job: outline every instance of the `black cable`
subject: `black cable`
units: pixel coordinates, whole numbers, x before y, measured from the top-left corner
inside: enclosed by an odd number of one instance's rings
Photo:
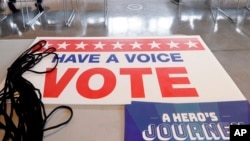
[[[46,40],[41,40],[28,49],[19,56],[8,69],[8,71],[3,89],[0,92],[0,130],[4,130],[3,141],[42,141],[43,139],[44,132],[61,126],[68,123],[72,119],[73,113],[72,107],[62,105],[55,108],[52,112],[47,115],[45,109],[44,105],[42,101],[42,96],[40,90],[34,87],[33,84],[22,76],[26,71],[28,71],[39,74],[52,72],[57,67],[58,63],[58,57],[56,53],[55,54],[56,49],[52,47],[46,49],[42,48],[46,45]],[[53,113],[60,109],[64,109],[69,110],[70,114],[69,118],[65,121],[57,125],[44,129],[47,120]],[[49,70],[39,72],[39,71],[32,70],[33,67],[41,61],[41,60],[50,55],[54,55],[54,57],[57,60],[53,68]]]

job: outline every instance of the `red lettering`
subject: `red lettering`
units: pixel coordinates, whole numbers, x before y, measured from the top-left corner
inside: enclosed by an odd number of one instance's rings
[[[143,76],[145,74],[152,74],[151,68],[121,68],[120,70],[120,74],[123,75],[130,75],[131,87],[131,94],[132,98],[144,98],[145,96],[143,81],[142,75]]]
[[[78,76],[76,81],[76,88],[78,94],[85,98],[92,99],[98,99],[103,98],[107,96],[112,93],[112,92],[116,87],[117,80],[115,74],[111,70],[104,68],[93,68],[85,71]],[[162,97],[197,97],[198,94],[195,88],[191,88],[183,87],[174,88],[173,85],[178,84],[190,84],[188,77],[174,77],[169,75],[174,74],[187,74],[187,71],[185,67],[165,67],[161,68],[156,68],[156,72],[158,80],[158,82]],[[44,95],[42,95],[46,98],[58,98],[63,91],[67,86],[80,68],[68,68],[64,74],[57,81],[58,70],[56,69],[50,73],[45,73]],[[129,75],[130,79],[131,97],[134,98],[145,98],[145,93],[143,79],[143,75],[152,75],[152,68],[120,68],[120,75]],[[89,82],[92,76],[97,74],[101,75],[104,79],[103,85],[98,89],[93,89],[89,86]]]
[[[114,89],[116,85],[116,77],[113,73],[113,72],[107,69],[101,68],[92,68],[94,69],[90,69],[82,73],[79,77],[76,84],[77,92],[78,90],[79,94],[86,98],[93,99],[97,99],[102,98],[110,94]],[[100,89],[96,90],[92,90],[89,86],[89,81],[92,76],[96,74],[99,74],[103,76],[104,80],[104,84],[103,85]]]
[[[174,88],[173,89],[172,84],[190,84],[190,82],[188,78],[186,77],[169,77],[169,74],[187,74],[187,72],[185,68],[183,67],[173,67],[171,68],[156,68],[157,75],[160,88],[162,95],[162,97],[197,97],[198,95],[198,94],[195,88]]]
[[[69,82],[78,70],[78,68],[69,68],[63,75],[59,81],[57,83],[56,81],[57,73],[57,69],[49,73],[46,73],[45,80],[44,93],[44,97],[47,98],[58,98],[65,87],[67,86]]]

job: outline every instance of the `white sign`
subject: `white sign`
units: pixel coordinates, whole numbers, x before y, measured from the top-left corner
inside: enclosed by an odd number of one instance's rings
[[[207,47],[199,36],[170,36],[168,37],[153,37],[119,38],[100,37],[90,38],[83,37],[79,38],[63,37],[40,37],[35,40],[34,43],[40,40],[46,40],[47,44],[44,48],[52,47],[56,48],[59,59],[59,63],[56,70],[50,73],[44,74],[38,74],[26,73],[24,76],[42,91],[44,103],[55,104],[127,104],[134,100],[138,101],[161,102],[172,102],[176,103],[228,101],[245,100],[243,95]],[[48,58],[34,69],[45,70],[52,66],[55,62],[55,58]]]

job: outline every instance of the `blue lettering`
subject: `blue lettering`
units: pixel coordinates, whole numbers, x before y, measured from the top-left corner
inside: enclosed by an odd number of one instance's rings
[[[142,131],[142,136],[144,140],[156,140],[154,139],[161,140],[211,140],[229,140],[229,123],[193,123],[195,122],[187,124],[181,123],[174,123],[170,124],[164,123],[159,124],[158,126],[154,124],[148,124],[147,129]]]
[[[202,126],[203,129],[206,137],[206,139],[210,140],[214,139],[212,140],[219,140],[220,138],[220,133],[218,129],[216,124],[214,123],[209,123],[211,124],[206,123],[205,122]]]
[[[170,140],[172,138],[172,134],[171,130],[170,125],[163,123],[161,124],[157,127],[158,139],[161,140]]]
[[[230,124],[228,123],[219,123],[217,126],[220,131],[221,131],[222,137],[224,139],[229,139],[230,136],[229,129]]]
[[[154,140],[156,136],[155,125],[154,124],[150,124],[149,126],[148,124],[148,129],[143,131],[142,134],[143,139],[146,140]]]
[[[190,139],[193,140],[204,140],[204,134],[202,130],[202,129],[198,123],[189,123],[191,124],[187,125],[190,136]]]
[[[180,53],[173,53],[165,54],[167,53],[151,54],[147,54],[143,53],[141,54],[131,54],[133,55],[125,54],[125,56],[126,58],[129,63],[132,63],[136,61],[143,63],[154,62],[183,62],[183,60]]]
[[[156,59],[155,54],[151,54],[152,62],[156,62]]]
[[[61,63],[82,63],[86,62],[91,63],[99,63],[100,61],[99,62],[100,57],[100,54],[88,54],[84,55],[80,54],[58,54],[58,62]],[[52,60],[52,63],[55,63],[57,59],[56,55]],[[115,61],[115,58],[111,58],[114,59],[111,61]]]
[[[89,59],[89,63],[99,63],[100,54],[91,54]]]
[[[183,58],[182,60],[180,53],[171,53],[170,55],[173,62],[183,62]]]
[[[135,59],[136,55],[137,54],[132,54],[131,58],[128,54],[125,54],[125,56],[127,60],[129,63],[133,63]]]
[[[71,54],[64,62],[64,63],[73,62],[71,63],[76,63],[76,59],[75,54]]]
[[[146,54],[139,54],[137,57],[138,61],[145,63],[145,62],[149,62],[150,60],[150,56]]]
[[[64,53],[62,56],[58,55],[58,62],[61,63],[64,61],[66,55]],[[52,63],[55,63],[57,59],[57,57],[55,56],[52,61]]]
[[[174,124],[171,126],[173,131],[173,137],[178,140],[186,140],[188,138],[188,134],[185,126],[187,126],[185,124],[181,123],[178,125],[179,124]]]
[[[89,56],[89,54],[84,55],[84,57],[80,54],[78,54],[78,58],[80,63],[84,63],[85,61]]]
[[[110,63],[112,61],[116,63],[120,63],[119,62],[115,54],[111,54],[107,60],[106,63]]]
[[[160,53],[162,54],[158,54],[157,57],[157,59],[162,62],[169,62],[171,60],[167,57],[169,56],[166,54]]]

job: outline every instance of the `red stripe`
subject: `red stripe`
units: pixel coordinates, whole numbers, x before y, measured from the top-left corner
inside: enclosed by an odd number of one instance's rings
[[[195,38],[168,38],[142,39],[144,38],[138,39],[107,39],[103,38],[97,39],[46,39],[48,43],[48,44],[52,44],[48,47],[53,47],[57,48],[57,52],[122,52],[127,51],[125,52],[151,51],[149,52],[156,51],[185,51],[200,50],[204,50],[204,48],[202,44],[199,39],[194,37]],[[77,44],[78,44],[82,43],[87,44],[84,49],[78,48],[77,50]],[[174,47],[172,48],[171,49],[169,44],[172,42],[178,44],[178,48]],[[133,44],[136,43],[141,44],[140,48],[133,48],[132,44]],[[118,48],[115,48],[114,44],[118,44],[116,43],[122,44],[122,49]],[[103,49],[99,48],[95,45],[99,43],[104,44]],[[60,47],[63,43],[68,44],[65,49]],[[191,47],[190,48],[188,44],[190,42],[192,43],[196,46]],[[152,48],[152,43],[155,43],[155,48]],[[158,46],[160,48],[157,48],[157,44]]]

